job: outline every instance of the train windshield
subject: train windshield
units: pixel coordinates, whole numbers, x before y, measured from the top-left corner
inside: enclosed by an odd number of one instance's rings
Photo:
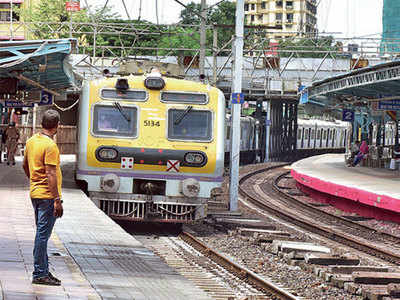
[[[212,138],[212,115],[211,111],[201,111],[190,109],[170,109],[168,112],[168,138],[172,139],[181,140],[187,140],[210,141]]]
[[[133,137],[137,137],[137,108],[128,106],[122,106],[123,113],[125,117],[121,115],[121,111],[115,106],[108,106],[96,105],[94,109],[93,122],[93,130],[94,134],[101,135],[114,136]]]

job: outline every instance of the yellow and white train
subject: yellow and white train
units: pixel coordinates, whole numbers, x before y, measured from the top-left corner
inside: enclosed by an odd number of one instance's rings
[[[218,89],[202,83],[165,77],[156,71],[145,76],[109,77],[85,82],[82,91],[79,111],[78,132],[78,149],[76,173],[76,179],[86,182],[89,195],[98,207],[113,218],[140,221],[173,222],[190,222],[206,216],[207,202],[213,189],[222,186],[224,168],[225,114],[225,99],[223,93]]]

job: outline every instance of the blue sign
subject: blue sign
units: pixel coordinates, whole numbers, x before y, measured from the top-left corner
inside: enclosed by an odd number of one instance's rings
[[[243,104],[244,102],[244,94],[242,93],[232,93],[231,97],[232,103],[233,104]]]
[[[29,107],[33,107],[34,105],[34,103],[26,103],[19,101],[5,101],[5,107],[12,108],[18,108]]]
[[[265,120],[265,125],[267,126],[271,126],[272,123],[271,120]]]
[[[343,121],[353,122],[354,120],[355,112],[351,110],[345,109],[343,109],[342,120]]]
[[[303,88],[300,92],[300,104],[304,104],[309,102],[308,91],[306,88]]]
[[[393,111],[400,110],[400,100],[388,100],[384,101],[378,101],[378,109],[381,110],[391,110]]]
[[[40,97],[40,101],[38,105],[52,105],[53,103],[53,98],[54,98],[53,94],[50,93],[46,91],[42,90],[41,93]]]

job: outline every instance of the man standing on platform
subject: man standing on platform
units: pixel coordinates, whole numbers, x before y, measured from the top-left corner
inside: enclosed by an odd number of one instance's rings
[[[12,163],[12,165],[15,165],[15,153],[17,148],[18,142],[20,136],[19,131],[15,126],[15,122],[10,122],[9,126],[5,131],[6,140],[7,154],[7,165],[8,165]]]
[[[49,270],[47,250],[47,244],[52,232],[57,217],[62,217],[63,213],[63,209],[61,197],[61,189],[62,175],[60,167],[60,157],[59,150],[53,138],[56,133],[59,124],[60,116],[58,112],[50,109],[45,112],[43,116],[42,123],[43,131],[34,135],[27,141],[24,157],[23,168],[27,176],[30,180],[30,195],[35,214],[36,232],[33,254],[34,258],[34,268],[32,280],[32,284],[56,285],[60,285],[62,282],[52,275]]]

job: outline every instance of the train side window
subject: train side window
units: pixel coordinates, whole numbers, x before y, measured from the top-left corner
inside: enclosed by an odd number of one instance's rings
[[[311,139],[314,140],[315,138],[315,129],[312,129],[311,132]]]
[[[137,108],[130,106],[122,106],[122,111],[119,111],[117,107],[108,105],[95,105],[93,115],[92,130],[95,135],[115,136],[128,137],[137,137]]]
[[[321,139],[321,130],[318,130],[317,133],[317,138],[318,140]]]
[[[170,109],[168,112],[168,138],[175,140],[183,140],[206,141],[212,141],[212,113],[211,111],[179,109]]]
[[[323,130],[323,139],[326,140],[327,138],[327,131],[325,130]]]
[[[299,140],[301,140],[302,136],[302,130],[300,129],[298,129],[298,133],[297,138]]]

